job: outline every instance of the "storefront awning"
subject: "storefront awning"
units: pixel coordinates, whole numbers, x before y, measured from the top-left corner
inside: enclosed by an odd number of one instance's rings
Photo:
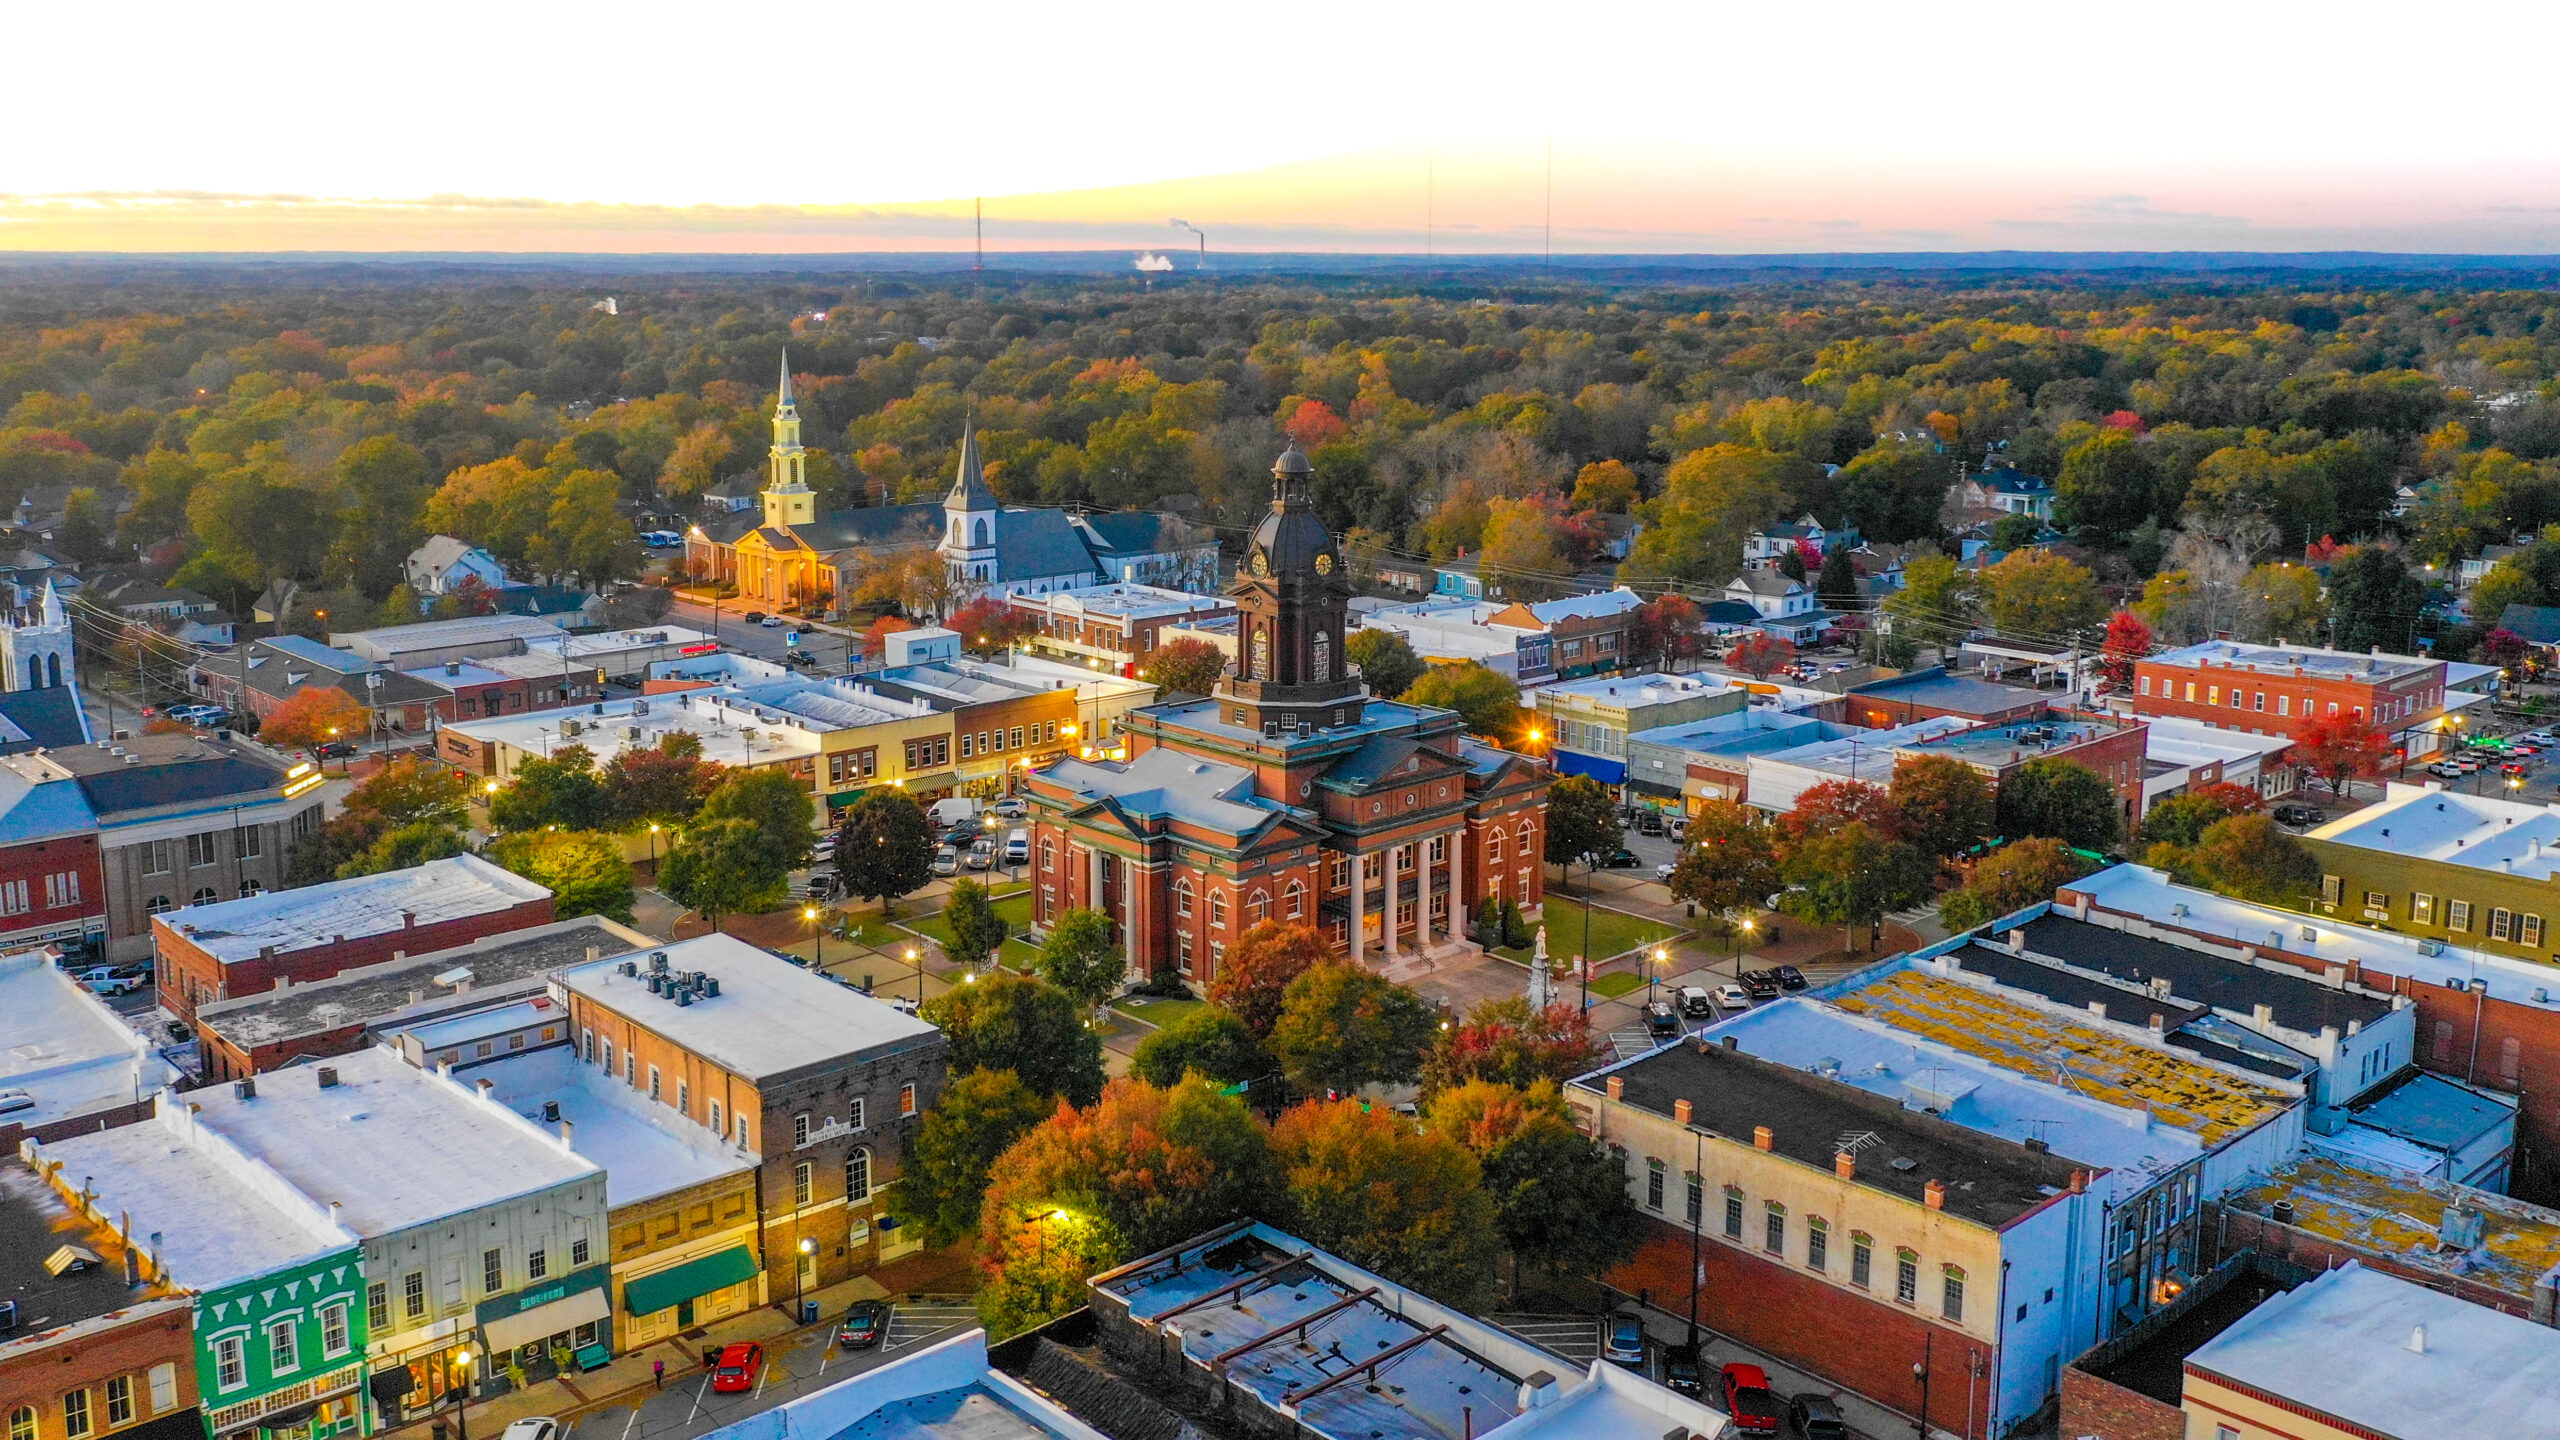
[[[650,1314],[750,1279],[758,1272],[752,1249],[741,1244],[628,1282],[624,1289],[625,1310],[632,1315]]]
[[[859,801],[869,790],[861,788],[832,792],[826,796],[827,808],[832,811],[848,807]]]
[[[954,787],[958,778],[954,771],[943,771],[906,777],[902,788],[910,792],[927,792]]]
[[[1551,751],[1551,760],[1557,772],[1564,775],[1586,775],[1605,784],[1615,785],[1623,782],[1626,776],[1626,766],[1623,760],[1594,756],[1558,747]]]
[[[487,1320],[482,1327],[484,1338],[492,1350],[512,1349],[554,1334],[572,1331],[581,1324],[607,1319],[611,1311],[608,1292],[600,1287],[576,1291],[562,1299],[508,1316]]]

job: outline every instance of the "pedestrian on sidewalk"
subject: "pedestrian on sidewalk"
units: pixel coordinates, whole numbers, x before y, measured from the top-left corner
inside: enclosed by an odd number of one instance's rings
[[[665,1362],[661,1359],[653,1362],[653,1377],[656,1389],[663,1390],[665,1371]]]

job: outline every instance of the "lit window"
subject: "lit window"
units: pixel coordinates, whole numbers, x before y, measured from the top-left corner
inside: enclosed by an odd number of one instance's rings
[[[917,1113],[916,1085],[912,1082],[907,1082],[901,1086],[899,1110],[900,1117],[910,1117]]]
[[[267,1328],[271,1373],[281,1374],[299,1369],[298,1334],[294,1321],[289,1320],[270,1322]]]

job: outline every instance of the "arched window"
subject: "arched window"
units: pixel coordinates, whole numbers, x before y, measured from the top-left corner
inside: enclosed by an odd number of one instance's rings
[[[258,882],[254,880],[248,880],[239,885],[239,898],[247,898],[264,893],[264,887]]]
[[[1194,893],[1188,878],[1178,881],[1175,890],[1175,905],[1177,916],[1186,918],[1192,916]]]
[[[49,655],[45,658],[48,675],[47,688],[59,687],[61,683],[60,657],[56,655]]]
[[[1311,645],[1311,680],[1320,681],[1329,680],[1331,643],[1329,633],[1319,629],[1314,635]]]
[[[214,903],[218,897],[216,891],[210,887],[204,887],[195,891],[190,901],[190,905],[198,905]]]
[[[1489,830],[1486,845],[1487,863],[1499,863],[1504,857],[1504,835],[1499,829]]]
[[[868,1199],[871,1191],[870,1166],[871,1156],[868,1147],[856,1147],[848,1156],[845,1166],[845,1195],[848,1203],[859,1203]]]
[[[1213,927],[1223,928],[1227,920],[1227,903],[1224,894],[1213,891],[1209,897],[1210,920]]]
[[[145,906],[147,915],[156,915],[164,913],[174,908],[170,898],[165,895],[153,895]]]
[[[37,1440],[38,1433],[36,1412],[32,1407],[21,1405],[11,1410],[8,1420],[8,1440]]]
[[[1272,679],[1269,633],[1267,629],[1257,628],[1253,636],[1251,651],[1251,678],[1267,680]]]
[[[1535,826],[1525,819],[1518,828],[1517,833],[1518,848],[1520,855],[1525,858],[1534,856],[1536,852],[1535,841]]]
[[[1304,917],[1304,886],[1298,881],[1294,879],[1289,882],[1284,892],[1284,904],[1286,917],[1295,921]]]
[[[989,536],[990,526],[988,521],[980,518],[975,525],[973,548],[983,548],[989,544]]]
[[[1268,920],[1270,907],[1268,894],[1263,890],[1257,887],[1250,895],[1247,902],[1247,926],[1258,925]]]
[[[26,688],[31,690],[42,687],[41,657],[31,655],[26,659],[27,677]]]

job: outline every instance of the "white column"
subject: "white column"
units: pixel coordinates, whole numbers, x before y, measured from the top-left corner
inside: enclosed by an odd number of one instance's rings
[[[1391,844],[1384,853],[1383,931],[1387,956],[1391,961],[1399,956],[1398,943],[1397,847]]]
[[[1466,835],[1466,829],[1462,826],[1448,836],[1449,914],[1449,935],[1452,940],[1465,937],[1467,919],[1463,899],[1463,847]]]
[[[1102,888],[1101,852],[1097,848],[1087,847],[1086,852],[1087,885],[1085,900],[1086,908],[1104,909]]]
[[[1366,855],[1354,851],[1351,870],[1351,898],[1350,955],[1355,964],[1362,962],[1364,954],[1365,930],[1365,893]]]

